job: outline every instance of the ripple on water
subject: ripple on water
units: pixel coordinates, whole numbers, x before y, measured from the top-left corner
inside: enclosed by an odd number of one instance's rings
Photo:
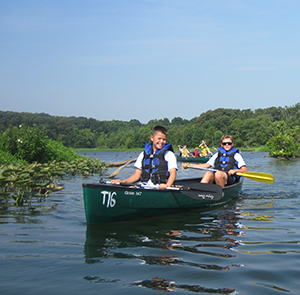
[[[227,205],[211,209],[186,211],[179,214],[173,214],[96,226],[87,226],[85,222],[81,182],[98,182],[98,176],[68,178],[61,180],[66,189],[54,194],[32,209],[12,208],[2,208],[0,214],[0,261],[3,268],[1,290],[3,294],[94,294],[147,294],[154,291],[175,291],[179,294],[207,293],[216,294],[298,294],[300,266],[298,262],[299,254],[300,231],[298,227],[300,213],[299,185],[300,167],[297,160],[284,162],[269,158],[262,154],[243,152],[249,171],[258,171],[272,173],[275,178],[275,184],[266,184],[245,179],[242,194],[237,200]],[[108,161],[127,160],[129,154],[107,152],[103,153],[97,152],[95,156]],[[185,170],[179,165],[178,177],[194,177],[198,172]],[[132,168],[124,168],[118,176],[123,179],[134,172]],[[111,173],[116,169],[111,169],[107,174]]]

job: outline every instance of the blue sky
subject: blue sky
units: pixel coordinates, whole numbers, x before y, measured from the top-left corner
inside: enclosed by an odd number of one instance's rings
[[[134,118],[145,124],[150,120],[179,117],[190,120],[204,112],[218,108],[253,109],[291,106],[299,102],[300,86],[300,1],[292,0],[137,0],[0,0],[0,110],[38,113],[42,112],[59,116],[80,116],[102,120],[119,120],[128,121]]]

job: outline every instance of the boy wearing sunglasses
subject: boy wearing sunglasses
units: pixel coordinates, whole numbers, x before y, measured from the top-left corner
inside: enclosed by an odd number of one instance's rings
[[[202,178],[201,182],[206,183],[215,183],[222,186],[233,184],[237,181],[238,177],[236,174],[237,172],[244,173],[248,171],[245,162],[238,149],[234,148],[233,136],[229,135],[223,135],[221,139],[221,146],[218,150],[218,153],[215,153],[206,163],[202,164],[198,164],[192,165],[204,168],[210,168],[212,167],[218,170],[217,172],[213,172],[207,171]],[[188,168],[188,165],[184,165],[184,168]]]

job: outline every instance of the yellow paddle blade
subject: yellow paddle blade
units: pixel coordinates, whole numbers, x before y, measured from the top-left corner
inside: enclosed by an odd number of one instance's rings
[[[252,180],[257,181],[268,183],[274,183],[274,178],[272,174],[260,172],[247,172],[243,173],[237,172],[239,173],[235,173],[239,176],[243,176]]]

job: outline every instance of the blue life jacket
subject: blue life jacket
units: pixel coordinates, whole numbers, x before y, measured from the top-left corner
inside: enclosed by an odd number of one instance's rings
[[[234,159],[234,155],[239,152],[239,150],[233,147],[227,152],[223,147],[220,147],[218,150],[218,157],[216,158],[215,165],[214,165],[216,169],[226,172],[227,172],[231,169],[238,169],[237,165],[237,161]]]
[[[171,144],[166,144],[162,149],[158,150],[153,154],[152,147],[152,143],[146,143],[144,150],[144,158],[142,162],[142,173],[140,181],[146,182],[150,179],[155,184],[166,183],[169,176],[168,167],[166,160],[164,158],[165,153],[169,150],[169,151],[173,151]]]

